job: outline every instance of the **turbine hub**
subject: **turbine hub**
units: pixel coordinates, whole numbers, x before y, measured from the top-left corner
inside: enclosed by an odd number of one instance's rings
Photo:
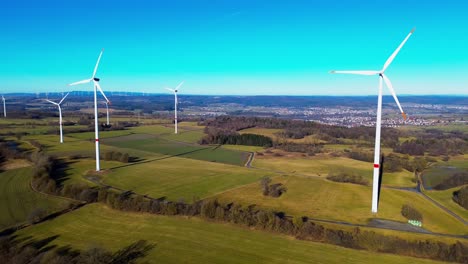
[[[93,80],[99,82],[101,80],[98,78],[94,77]]]

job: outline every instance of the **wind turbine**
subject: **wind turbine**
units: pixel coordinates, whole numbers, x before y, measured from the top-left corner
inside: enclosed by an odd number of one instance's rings
[[[70,93],[67,93],[60,101],[59,103],[54,102],[50,100],[46,99],[44,100],[46,101],[53,104],[57,106],[59,111],[59,117],[60,135],[60,143],[63,143],[63,138],[62,121],[62,117],[61,104],[68,95]]]
[[[2,94],[3,109],[4,116],[6,119],[6,102],[4,97]]]
[[[175,110],[174,112],[175,128],[175,134],[179,133],[178,132],[178,128],[177,113],[178,98],[177,97],[178,89],[183,85],[184,81],[183,81],[174,89],[168,88],[164,88],[174,93],[175,98],[175,102],[174,106]]]
[[[70,86],[73,85],[83,84],[86,83],[93,82],[94,90],[94,103],[95,125],[95,140],[96,162],[96,171],[100,171],[100,161],[99,140],[98,116],[97,99],[97,91],[98,89],[109,104],[110,102],[105,95],[99,84],[100,79],[96,78],[96,74],[101,57],[104,50],[102,50],[98,58],[91,78],[69,84]]]
[[[371,212],[376,214],[378,210],[379,188],[380,157],[380,147],[381,125],[382,99],[382,93],[383,81],[390,91],[404,119],[406,120],[406,115],[403,110],[401,106],[391,83],[388,77],[384,73],[385,71],[392,62],[403,46],[409,38],[413,33],[415,29],[412,29],[411,31],[397,48],[391,55],[387,60],[381,70],[373,71],[331,71],[330,73],[354,74],[359,75],[379,75],[379,84],[378,101],[377,112],[376,131],[375,142],[373,180],[372,205]]]

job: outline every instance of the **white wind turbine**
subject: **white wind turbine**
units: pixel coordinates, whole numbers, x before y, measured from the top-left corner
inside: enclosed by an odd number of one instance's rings
[[[378,102],[377,113],[376,130],[375,143],[373,181],[372,203],[372,207],[371,209],[372,213],[377,213],[378,208],[379,190],[379,183],[380,161],[380,147],[381,125],[382,99],[382,92],[383,82],[385,82],[401,112],[402,116],[406,121],[406,115],[403,110],[396,95],[392,85],[388,77],[384,73],[385,71],[392,62],[400,50],[412,34],[414,32],[414,28],[411,31],[402,42],[386,61],[382,69],[377,71],[331,71],[330,73],[354,74],[361,75],[379,75],[379,83]]]
[[[175,130],[175,134],[179,133],[178,132],[178,128],[177,113],[178,98],[177,97],[178,89],[183,85],[184,81],[183,81],[174,89],[168,88],[164,88],[174,93],[175,98],[175,102],[174,106],[175,110],[174,112]]]
[[[109,104],[110,102],[105,95],[99,84],[100,79],[95,77],[98,67],[103,51],[104,50],[102,50],[99,56],[96,64],[94,69],[92,77],[89,79],[84,80],[76,82],[69,84],[70,85],[74,85],[88,83],[92,81],[94,86],[94,103],[95,125],[95,139],[96,161],[96,171],[100,171],[100,161],[99,140],[99,130],[98,125],[99,123],[98,118],[97,97],[97,91],[98,89]]]
[[[67,93],[60,101],[59,103],[54,102],[50,100],[46,99],[44,100],[46,101],[53,104],[57,106],[59,111],[59,117],[60,135],[60,143],[63,143],[63,138],[62,121],[62,117],[61,104],[68,95],[70,93]]]
[[[3,95],[2,94],[3,109],[4,116],[6,119],[6,101]]]

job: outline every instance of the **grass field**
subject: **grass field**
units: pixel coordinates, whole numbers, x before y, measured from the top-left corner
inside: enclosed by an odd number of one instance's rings
[[[343,157],[331,157],[320,155],[322,156],[304,157],[285,157],[263,156],[257,156],[252,165],[259,168],[276,170],[288,173],[312,176],[321,176],[326,177],[330,171],[345,171],[357,173],[372,182],[372,163],[365,162]],[[404,170],[403,171],[394,173],[384,172],[383,179],[383,185],[401,187],[415,186],[416,184],[410,180],[414,178],[411,172]]]
[[[207,161],[210,161],[235,165],[243,166],[248,158],[248,153],[237,151],[224,149],[216,146],[202,146],[194,144],[184,143],[169,140],[154,136],[141,134],[139,135],[132,135],[115,138],[113,139],[103,140],[103,143],[111,146],[135,149],[171,156],[176,156]]]
[[[164,139],[165,139],[184,142],[189,143],[198,143],[200,139],[204,136],[204,134],[203,130],[183,130],[175,134],[173,133],[161,135]]]
[[[260,151],[264,149],[263,147],[255,146],[236,145],[235,145],[222,145],[222,148],[231,150],[235,150],[249,152],[255,152]]]
[[[447,162],[440,162],[425,170],[422,177],[423,177],[424,186],[427,190],[435,186],[451,176],[456,173],[463,172],[468,172],[468,160],[458,159],[454,159],[456,160],[451,160]]]
[[[116,168],[112,169],[111,173],[105,174],[103,178],[104,183],[125,189],[134,191],[141,194],[147,194],[155,198],[164,196],[171,200],[177,200],[182,197],[186,201],[191,202],[193,197],[198,197],[203,198],[226,190],[257,181],[261,177],[267,175],[271,176],[273,174],[255,170],[250,170],[244,167],[235,166],[183,158],[174,157],[170,158],[165,158],[149,162]]]
[[[366,224],[369,219],[373,217],[370,210],[371,187],[350,184],[330,182],[323,179],[292,176],[281,176],[274,178],[274,182],[281,182],[287,188],[287,192],[278,198],[263,196],[258,182],[225,192],[216,196],[223,202],[237,201],[245,205],[255,204],[262,207],[285,212],[297,216],[305,216],[322,219],[330,219],[355,223]],[[378,217],[398,221],[407,222],[400,212],[403,204],[410,204],[423,214],[423,227],[434,232],[458,234],[464,234],[468,232],[465,226],[454,218],[423,198],[422,196],[412,192],[387,189],[383,188],[381,192]]]
[[[436,190],[427,191],[424,193],[458,215],[468,221],[468,210],[459,205],[452,200],[453,192],[458,190],[463,186],[458,186],[460,187],[457,187],[442,191],[434,191]]]
[[[58,198],[46,196],[33,191],[30,187],[31,174],[32,172],[30,167],[26,168],[23,168],[11,170],[0,173],[0,230],[15,224],[21,223],[26,221],[28,216],[34,208],[40,208],[50,213],[67,207],[68,203],[66,200]]]
[[[71,213],[59,217],[53,220],[21,230],[18,234],[20,238],[31,236],[35,239],[42,239],[57,235],[58,238],[50,243],[61,246],[71,245],[75,249],[85,250],[92,246],[102,246],[114,251],[128,245],[137,240],[144,239],[156,245],[145,260],[151,263],[384,263],[438,263],[427,260],[353,250],[325,244],[297,240],[290,237],[253,230],[227,224],[214,223],[195,218],[170,217],[131,213],[112,210],[100,204],[91,204]]]
[[[100,131],[99,134],[99,138],[101,139],[115,137],[129,135],[132,133],[131,130],[115,130],[113,131]],[[95,138],[95,132],[83,132],[79,133],[71,133],[66,136],[71,137],[78,139],[85,140],[94,140]]]

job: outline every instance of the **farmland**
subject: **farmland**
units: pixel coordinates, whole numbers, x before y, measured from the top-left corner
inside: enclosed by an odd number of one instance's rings
[[[31,174],[31,168],[29,167],[10,170],[0,173],[0,230],[16,224],[23,223],[27,220],[29,214],[36,208],[40,208],[50,213],[66,208],[68,204],[68,201],[58,198],[47,196],[33,191],[30,186]]]
[[[395,172],[384,172],[379,208],[379,213],[374,215],[370,213],[371,186],[333,182],[327,179],[328,174],[340,172],[358,175],[372,183],[372,163],[349,158],[345,153],[355,149],[371,153],[372,148],[360,141],[344,140],[342,144],[331,144],[319,140],[314,135],[288,141],[297,144],[324,143],[324,151],[316,154],[290,152],[273,147],[269,148],[240,145],[198,145],[199,140],[204,136],[203,127],[194,122],[183,122],[179,124],[179,134],[174,134],[174,126],[168,122],[153,123],[148,119],[142,119],[148,124],[129,127],[123,130],[101,131],[101,173],[94,172],[94,132],[73,133],[72,129],[65,133],[64,145],[58,142],[58,136],[30,127],[23,127],[21,131],[33,132],[20,136],[9,135],[4,139],[17,141],[19,148],[28,152],[36,151],[38,142],[44,151],[62,162],[63,186],[76,185],[93,187],[112,186],[115,190],[125,190],[167,201],[188,202],[201,199],[216,199],[225,204],[234,203],[279,212],[295,217],[306,216],[314,219],[337,222],[327,224],[343,230],[350,230],[351,226],[338,224],[342,222],[365,226],[375,218],[404,223],[408,220],[401,215],[402,205],[409,204],[423,216],[423,228],[430,232],[457,235],[467,235],[465,225],[417,193],[414,173],[405,169]],[[317,260],[332,263],[343,261],[373,262],[377,258],[381,258],[381,262],[408,261],[426,261],[345,249],[327,245],[301,241],[277,234],[251,230],[229,224],[211,223],[198,218],[172,217],[114,211],[99,203],[89,205],[50,221],[26,228],[18,234],[40,239],[55,234],[60,236],[52,243],[85,249],[92,244],[115,250],[129,244],[124,242],[145,239],[158,245],[146,260],[159,260],[170,263],[191,262],[197,253],[197,262],[231,262],[237,254],[244,262],[261,261],[287,261],[300,264],[304,259],[315,260],[317,252],[327,252]],[[32,208],[41,207],[50,212],[66,207],[67,201],[48,197],[29,189],[30,168],[20,168],[0,173],[0,184],[5,190],[6,198],[2,210],[11,214],[2,215],[1,225],[5,227],[25,221]],[[457,171],[466,169],[466,156],[454,156],[447,162],[438,161],[423,174],[426,183],[437,184],[448,176],[439,177],[446,167],[455,167]],[[467,218],[466,211],[452,201],[451,195],[456,188],[443,191],[425,191],[429,196],[462,217]],[[273,183],[280,183],[288,190],[277,198],[263,195],[259,184],[262,177],[270,177]],[[278,129],[249,128],[239,132],[267,135],[277,139]],[[378,228],[378,232],[413,240],[421,235]],[[131,159],[127,162],[116,160],[103,160],[111,151],[128,154]],[[267,253],[281,244],[285,249],[284,253],[276,252],[270,257]],[[252,151],[255,155],[250,167],[244,166]],[[344,252],[342,257],[332,256],[335,251]],[[10,208],[25,206],[12,214]],[[119,122],[130,121],[132,117],[125,118],[120,117]],[[204,252],[220,250],[224,249],[223,254]],[[196,246],[200,247],[200,251],[186,250]],[[385,153],[392,153],[392,149],[387,147]],[[9,198],[17,195],[20,201]],[[47,124],[41,124],[40,129],[46,128]],[[285,259],[284,254],[293,254]],[[259,244],[265,245],[260,250]],[[221,237],[227,241],[220,242]]]
[[[263,263],[267,262],[276,263],[309,263],[313,262],[332,263],[347,263],[351,262],[368,263],[438,263],[434,261],[352,250],[325,244],[295,240],[287,236],[252,230],[228,224],[211,223],[197,218],[169,217],[124,212],[112,210],[102,205],[93,204],[48,222],[43,223],[24,230],[18,233],[20,237],[31,236],[35,239],[42,239],[53,236],[59,236],[50,244],[62,246],[72,245],[74,248],[83,250],[96,245],[115,250],[125,246],[134,241],[144,239],[156,245],[145,260],[151,263]]]
[[[226,190],[257,181],[260,177],[273,174],[259,171],[250,170],[244,167],[235,166],[177,157],[157,159],[151,162],[127,166],[123,166],[112,169],[110,173],[105,174],[102,178],[104,183],[114,186],[134,191],[143,194],[147,194],[153,197],[165,197],[171,200],[177,200],[182,197],[185,201],[191,201],[195,197],[203,198]]]
[[[279,199],[262,195],[259,183],[253,183],[237,189],[228,191],[216,196],[221,201],[227,203],[234,201],[247,205],[251,204],[270,209],[283,211],[296,216],[305,216],[322,219],[330,219],[355,223],[366,224],[368,220],[374,217],[369,210],[369,197],[371,197],[371,188],[369,187],[351,184],[337,183],[309,177],[285,176],[274,177],[275,182],[281,183],[288,189]],[[458,234],[467,232],[464,225],[415,193],[406,191],[387,189],[382,189],[379,210],[377,217],[397,221],[406,222],[400,213],[402,205],[408,202],[424,215],[424,227],[431,231],[436,232]]]

